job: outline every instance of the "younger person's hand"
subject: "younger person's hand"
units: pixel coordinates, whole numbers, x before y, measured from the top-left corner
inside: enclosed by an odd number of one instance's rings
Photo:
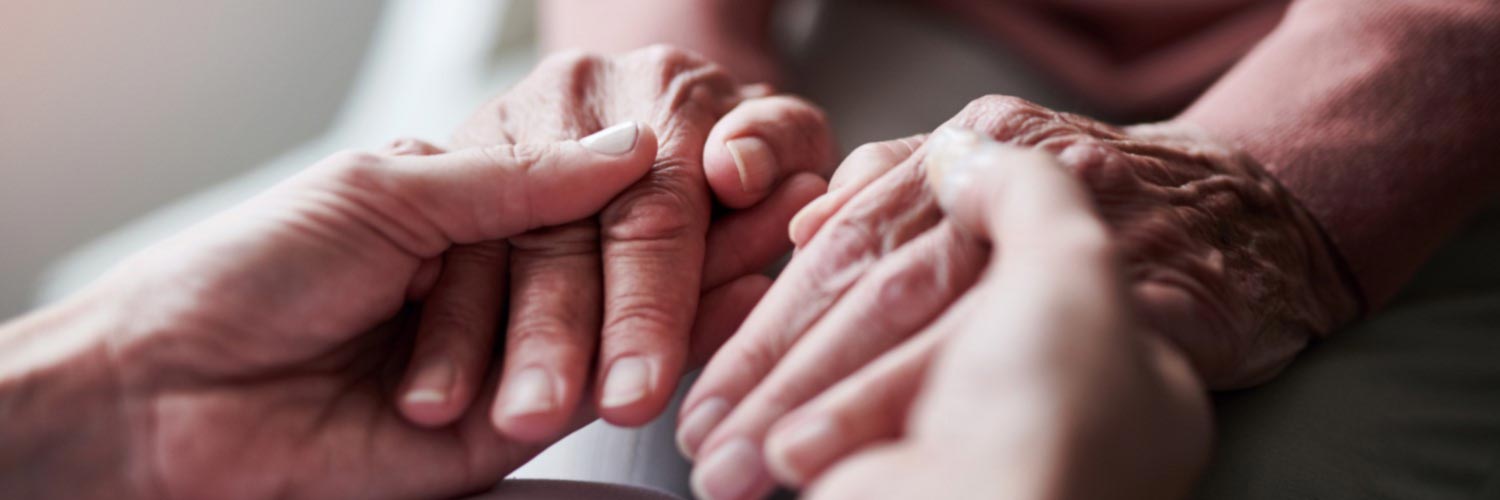
[[[475,148],[448,153],[422,142],[400,142],[384,153],[349,152],[333,156],[262,194],[132,258],[80,295],[0,329],[0,412],[7,419],[0,431],[0,496],[8,498],[438,498],[491,486],[545,446],[503,438],[492,426],[482,404],[441,429],[423,428],[402,417],[391,398],[415,336],[403,308],[432,289],[438,258],[455,245],[508,238],[532,229],[588,218],[645,175],[656,158],[657,138],[648,125],[629,123],[584,140]],[[737,322],[766,284],[752,284],[705,300],[702,323]],[[441,377],[460,377],[476,393],[493,388],[499,372],[468,374],[450,367]]]
[[[925,498],[1098,499],[1168,499],[1184,497],[1207,456],[1211,426],[1206,395],[1180,350],[1136,321],[1105,223],[1094,213],[1088,192],[1046,154],[989,144],[976,146],[929,167],[947,171],[932,178],[952,223],[992,244],[990,264],[978,283],[918,337],[840,383],[778,423],[767,443],[775,469],[816,479],[809,496],[815,499]]]

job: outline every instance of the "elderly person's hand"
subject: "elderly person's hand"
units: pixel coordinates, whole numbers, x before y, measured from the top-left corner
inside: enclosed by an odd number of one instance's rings
[[[984,97],[971,104],[946,126],[974,130],[1007,143],[1050,151],[1088,188],[1110,228],[1113,243],[1125,260],[1128,298],[1139,305],[1143,322],[1181,347],[1209,387],[1224,388],[1248,386],[1276,374],[1311,338],[1327,333],[1356,314],[1356,297],[1341,275],[1329,247],[1304,211],[1250,158],[1210,142],[1183,125],[1144,126],[1120,129],[1008,97]],[[850,156],[832,181],[830,193],[804,210],[792,224],[793,238],[802,248],[741,329],[714,357],[684,403],[679,438],[684,451],[707,464],[728,444],[741,441],[759,443],[778,419],[928,324],[974,282],[987,258],[982,245],[945,220],[923,184],[923,164],[931,157],[920,137],[865,147]],[[694,474],[713,476],[714,469],[703,464]],[[946,140],[971,140],[956,132]],[[796,482],[798,473],[782,479]]]
[[[457,145],[528,143],[581,137],[620,120],[650,123],[660,134],[661,146],[651,173],[604,209],[597,218],[458,249],[444,257],[442,276],[426,308],[412,363],[399,395],[405,415],[424,425],[441,426],[453,421],[475,401],[495,338],[503,338],[504,373],[491,412],[495,426],[511,438],[541,440],[558,435],[591,386],[602,418],[620,425],[642,424],[659,414],[668,402],[692,351],[702,356],[718,347],[733,326],[713,337],[689,338],[700,293],[764,282],[759,272],[792,247],[783,229],[798,209],[823,192],[834,148],[823,114],[807,102],[787,97],[764,97],[761,86],[741,87],[722,69],[692,54],[662,45],[612,57],[565,53],[548,58],[524,82],[484,106],[458,133]],[[734,211],[712,219],[713,200]],[[505,310],[512,320],[500,327]],[[548,196],[572,196],[566,189]]]
[[[402,310],[411,298],[425,296],[435,274],[426,264],[453,246],[504,238],[532,229],[590,217],[648,172],[656,156],[656,137],[648,126],[627,124],[581,142],[496,146],[446,153],[419,141],[398,142],[388,153],[345,153],[329,158],[272,189],[130,259],[80,294],[0,330],[0,497],[13,498],[432,498],[464,493],[492,485],[543,447],[508,439],[494,430],[484,411],[471,411],[450,427],[432,430],[408,423],[390,399],[414,335]],[[705,310],[740,317],[758,297],[740,292],[705,298]]]
[[[990,264],[978,283],[918,336],[825,392],[777,426],[770,441],[783,460],[815,459],[847,453],[812,485],[810,499],[998,498],[1017,499],[1182,499],[1207,458],[1210,433],[1209,404],[1180,350],[1136,321],[1104,222],[1093,212],[1089,194],[1046,154],[989,144],[960,152],[936,183],[950,221],[966,233],[993,242]],[[900,435],[895,441],[874,443],[873,438]]]

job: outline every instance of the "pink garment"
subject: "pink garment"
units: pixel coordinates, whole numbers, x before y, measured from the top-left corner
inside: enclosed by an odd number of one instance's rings
[[[1107,111],[1120,115],[1161,114],[1178,110],[1190,102],[1276,26],[1289,3],[1282,0],[928,0],[1020,52],[1040,68],[1056,76],[1062,84]]]

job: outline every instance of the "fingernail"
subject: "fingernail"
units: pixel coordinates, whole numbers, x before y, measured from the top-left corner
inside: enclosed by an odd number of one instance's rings
[[[553,387],[552,378],[543,369],[534,367],[524,369],[505,382],[511,385],[507,388],[504,415],[510,417],[550,412],[557,407],[556,397]]]
[[[960,191],[973,182],[975,167],[980,163],[995,165],[1003,162],[999,157],[1024,150],[1004,145],[976,132],[956,127],[945,127],[938,130],[929,141],[925,161],[927,182],[942,209],[951,212]]]
[[[611,366],[604,386],[601,406],[607,408],[627,406],[640,400],[646,396],[650,380],[650,367],[644,359],[639,357],[626,357],[615,361]]]
[[[706,500],[725,500],[744,498],[756,484],[757,480],[762,477],[760,456],[755,446],[748,439],[740,439],[722,446],[700,463],[693,471],[691,484],[695,495]]]
[[[598,153],[617,156],[626,154],[634,149],[636,144],[639,130],[638,124],[634,122],[627,122],[615,125],[595,133],[580,140],[580,144],[585,148]]]
[[[445,402],[449,397],[456,373],[456,369],[451,361],[446,360],[425,368],[414,378],[411,387],[403,398],[405,402],[427,404]]]
[[[815,467],[819,466],[819,457],[831,451],[835,443],[836,430],[832,422],[828,418],[817,417],[801,423],[785,431],[774,433],[767,440],[767,465],[778,478],[797,484],[802,484],[804,470],[794,467],[792,463],[799,463],[805,467],[810,466]]]
[[[696,406],[683,420],[679,425],[679,430],[677,434],[677,445],[684,456],[692,459],[694,454],[707,436],[727,414],[730,408],[728,402],[721,398],[712,398]]]
[[[760,193],[770,189],[778,172],[779,167],[774,153],[767,142],[757,137],[743,137],[727,141],[725,145],[734,161],[739,175],[743,190],[748,193]]]

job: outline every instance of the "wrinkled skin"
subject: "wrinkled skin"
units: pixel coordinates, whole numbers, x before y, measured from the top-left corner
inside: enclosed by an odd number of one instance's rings
[[[88,456],[103,455],[107,429],[129,445],[116,473],[139,472],[138,490],[109,493],[117,498],[408,498],[452,495],[490,486],[541,449],[541,445],[506,439],[494,430],[483,412],[469,412],[447,429],[427,429],[409,423],[388,400],[413,336],[404,305],[424,295],[419,278],[421,263],[455,245],[507,237],[533,228],[588,217],[647,172],[655,153],[652,131],[642,128],[634,151],[617,157],[587,152],[576,143],[485,148],[444,154],[429,146],[407,142],[384,154],[346,153],[332,157],[263,194],[138,255],[64,306],[63,318],[112,329],[101,339],[116,378],[100,388],[118,393],[100,399],[119,402],[121,425],[94,428]],[[586,180],[592,182],[569,197],[540,196]],[[93,463],[90,458],[75,456],[55,471]],[[727,312],[722,298],[709,297],[704,306]],[[68,477],[40,483],[63,489]],[[753,296],[734,299],[746,309]]]
[[[1180,351],[1138,323],[1125,297],[1122,276],[1105,227],[1080,184],[1046,154],[975,141],[976,147],[958,146],[972,173],[940,175],[946,214],[966,232],[992,244],[992,258],[979,282],[921,333],[828,390],[779,424],[767,446],[779,471],[787,473],[831,456],[848,453],[810,488],[809,499],[936,498],[1090,499],[1095,498],[1171,499],[1184,496],[1207,458],[1210,429],[1208,399]],[[889,443],[868,443],[857,438],[900,435]],[[1065,272],[1069,280],[1050,279]]]
[[[415,422],[431,426],[451,424],[478,396],[478,378],[487,364],[495,338],[504,338],[504,371],[491,420],[505,435],[530,441],[554,438],[592,388],[594,407],[604,419],[620,425],[641,425],[661,413],[693,353],[699,353],[699,364],[734,328],[731,324],[707,337],[689,339],[700,294],[751,281],[765,286],[759,272],[792,247],[783,229],[796,211],[823,191],[834,148],[823,113],[810,104],[790,97],[767,96],[764,86],[740,86],[722,69],[693,54],[663,45],[614,56],[567,52],[548,57],[527,79],[482,107],[456,134],[457,146],[522,143],[577,138],[625,120],[640,120],[660,133],[660,151],[650,174],[607,206],[597,218],[459,249],[445,256],[401,393],[409,395],[434,379],[444,399],[402,397],[402,411]],[[746,167],[740,172],[726,142],[743,137],[761,138],[765,147],[739,155]],[[715,202],[732,210],[714,216]],[[635,370],[614,369],[627,359]]]
[[[1082,117],[1055,112],[1019,99],[996,96],[975,100],[946,126],[973,130],[1009,144],[1049,151],[1087,187],[1124,261],[1129,296],[1145,323],[1180,347],[1209,388],[1247,387],[1273,376],[1311,339],[1326,334],[1356,315],[1358,306],[1330,248],[1306,214],[1253,159],[1212,143],[1183,123],[1117,128]],[[983,244],[945,219],[924,185],[928,154],[919,137],[863,148],[850,157],[833,180],[830,193],[800,213],[791,228],[800,252],[743,326],[710,363],[685,402],[679,441],[687,454],[701,458],[730,441],[745,438],[760,443],[775,421],[931,322],[972,284],[987,260]],[[783,477],[792,482],[817,475],[813,468]],[[734,407],[733,411],[694,411],[709,401],[721,402],[704,408]]]

